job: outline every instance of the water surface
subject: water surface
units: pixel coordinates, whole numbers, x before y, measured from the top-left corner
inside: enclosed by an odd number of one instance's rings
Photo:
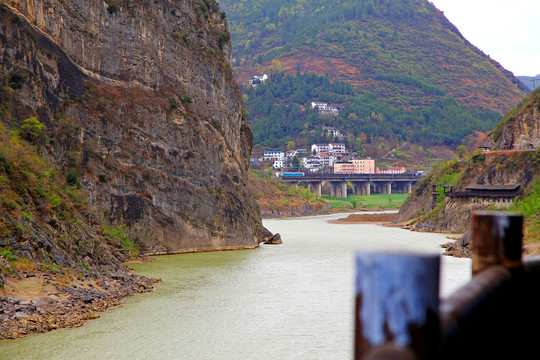
[[[264,221],[265,227],[282,235],[284,245],[262,245],[254,250],[161,256],[151,263],[133,265],[137,273],[163,279],[154,292],[127,298],[125,305],[102,313],[100,319],[91,321],[81,328],[61,330],[0,343],[0,359],[112,359],[253,360],[298,359],[307,360],[352,359],[353,323],[353,259],[355,251],[361,249],[386,249],[442,253],[441,244],[448,241],[445,235],[420,233],[374,225],[330,224],[326,221],[346,216],[336,215]],[[446,257],[442,258],[441,296],[446,296],[470,279],[470,260]]]

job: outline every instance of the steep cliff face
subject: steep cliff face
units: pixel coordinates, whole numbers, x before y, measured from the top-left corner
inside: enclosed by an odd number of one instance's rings
[[[257,206],[246,188],[248,161],[253,136],[243,110],[242,100],[230,66],[231,51],[227,26],[216,2],[212,0],[172,1],[125,1],[111,2],[80,0],[7,0],[2,2],[0,12],[0,71],[8,83],[18,83],[5,92],[2,121],[12,127],[20,126],[23,119],[36,114],[45,125],[48,141],[41,149],[43,155],[66,172],[72,174],[88,196],[89,205],[103,221],[129,225],[132,237],[137,237],[147,252],[191,251],[256,247],[265,234]]]
[[[420,184],[413,195],[404,204],[395,220],[396,223],[412,222],[415,228],[422,230],[464,233],[469,230],[472,212],[479,210],[506,210],[517,200],[511,201],[479,196],[461,197],[444,196],[443,185],[450,183],[456,191],[464,191],[468,185],[520,185],[517,195],[526,200],[531,195],[540,176],[540,135],[539,131],[540,117],[540,89],[529,96],[515,109],[510,112],[490,135],[486,145],[490,150],[472,152],[466,159],[450,161],[435,167],[428,177]],[[534,213],[530,219],[526,217],[526,224],[533,225],[539,221],[534,217],[539,215]],[[537,236],[530,232],[529,237]]]
[[[501,150],[532,150],[540,148],[540,90],[537,89],[516,108],[507,115],[490,135],[486,144],[489,148]]]

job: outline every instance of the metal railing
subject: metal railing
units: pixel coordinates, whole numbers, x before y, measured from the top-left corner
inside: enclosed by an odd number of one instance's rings
[[[439,300],[439,255],[368,252],[359,252],[356,259],[357,265],[355,324],[355,359],[369,360],[408,359],[540,359],[539,339],[540,333],[540,257],[522,260],[522,216],[517,213],[474,213],[472,220],[472,280],[444,300]]]

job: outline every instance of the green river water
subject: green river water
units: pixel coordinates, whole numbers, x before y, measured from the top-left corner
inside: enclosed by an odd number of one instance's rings
[[[262,245],[254,250],[159,256],[155,262],[132,265],[136,273],[163,279],[153,292],[128,298],[123,306],[109,310],[80,328],[61,330],[0,343],[0,359],[171,359],[194,360],[273,360],[280,359],[327,360],[352,359],[353,323],[353,259],[355,251],[363,249],[386,249],[442,253],[440,245],[448,241],[445,235],[420,233],[374,225],[332,225],[326,221],[346,216],[342,214],[323,216],[263,221],[271,231],[281,233],[284,245]],[[470,279],[470,260],[446,257],[442,257],[441,296],[446,296]]]

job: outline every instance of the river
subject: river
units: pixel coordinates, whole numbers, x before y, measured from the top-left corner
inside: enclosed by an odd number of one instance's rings
[[[284,245],[262,245],[254,250],[159,256],[155,262],[132,265],[137,273],[162,279],[153,292],[128,298],[123,306],[103,312],[100,319],[91,321],[81,328],[61,330],[0,343],[0,359],[100,359],[265,360],[285,359],[326,360],[352,359],[353,323],[353,259],[355,251],[363,249],[385,249],[442,253],[441,245],[449,240],[442,234],[421,233],[377,225],[331,224],[326,221],[346,216],[342,214],[323,216],[287,219],[265,220],[264,224],[270,231],[281,233]],[[470,279],[470,260],[443,256],[442,260],[441,296],[445,297]]]

